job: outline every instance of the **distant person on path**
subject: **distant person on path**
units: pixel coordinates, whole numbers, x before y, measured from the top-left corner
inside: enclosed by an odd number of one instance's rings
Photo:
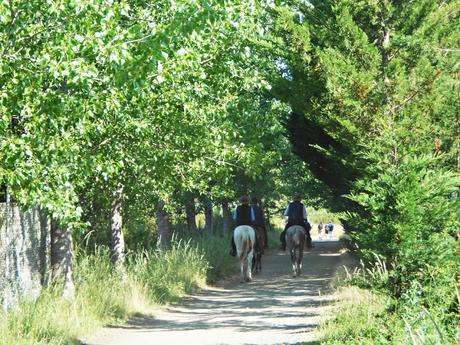
[[[253,225],[262,229],[265,235],[265,239],[264,248],[268,248],[268,241],[267,230],[265,224],[264,211],[258,204],[258,200],[256,197],[252,197],[250,206],[253,212],[254,216],[254,218]]]
[[[236,207],[233,217],[235,227],[242,225],[246,225],[253,226],[254,221],[255,217],[253,209],[249,205],[249,199],[247,195],[240,197],[240,205]],[[230,255],[236,256],[236,247],[233,236],[231,236],[231,248]]]
[[[324,225],[322,221],[320,221],[317,227],[318,229],[318,235],[321,239],[322,232],[322,228],[323,230]]]
[[[334,226],[335,225],[331,222],[333,221],[329,221],[329,222],[326,227],[327,227],[328,232],[327,230],[327,232],[329,236],[330,237],[331,237]]]
[[[301,202],[301,198],[299,194],[294,194],[292,201],[285,210],[284,215],[287,219],[287,223],[284,230],[280,235],[280,240],[282,244],[282,249],[285,250],[286,248],[285,234],[287,230],[290,226],[297,225],[302,226],[305,230],[307,242],[307,247],[310,248],[312,247],[312,243],[310,235],[310,231],[311,227],[307,219],[307,214],[305,206]]]

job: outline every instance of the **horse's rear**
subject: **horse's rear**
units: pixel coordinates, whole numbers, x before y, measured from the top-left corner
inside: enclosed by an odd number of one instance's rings
[[[305,231],[303,227],[299,225],[295,225],[288,228],[286,232],[286,244],[291,256],[291,260],[294,278],[295,277],[301,274],[302,265],[303,252],[305,241]]]
[[[236,246],[237,252],[237,256],[240,260],[241,282],[248,281],[252,281],[252,270],[253,248],[256,240],[255,237],[255,233],[254,229],[250,226],[242,225],[235,228],[234,233],[234,241]]]

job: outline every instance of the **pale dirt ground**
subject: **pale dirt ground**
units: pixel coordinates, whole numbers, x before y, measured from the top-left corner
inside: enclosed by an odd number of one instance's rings
[[[215,287],[210,287],[184,299],[179,305],[165,307],[152,317],[135,317],[122,326],[104,328],[94,335],[82,340],[83,345],[167,345],[184,344],[188,345],[259,344],[269,345],[280,344],[316,344],[318,339],[316,329],[319,323],[324,317],[326,311],[330,310],[332,300],[330,284],[339,269],[349,262],[348,254],[344,253],[339,242],[334,237],[320,240],[314,235],[314,247],[304,252],[302,277],[292,278],[290,260],[287,254],[278,250],[274,250],[263,258],[262,272],[256,275],[251,283],[238,283],[238,276]]]

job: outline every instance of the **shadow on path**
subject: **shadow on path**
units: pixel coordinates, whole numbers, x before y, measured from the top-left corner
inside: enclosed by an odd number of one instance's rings
[[[220,287],[206,289],[186,298],[178,305],[165,308],[154,317],[138,316],[131,319],[124,326],[108,327],[104,331],[85,340],[83,344],[92,345],[177,344],[197,345],[210,344],[317,344],[315,330],[330,301],[330,281],[343,260],[338,241],[323,241],[316,244],[314,248],[304,253],[302,276],[295,278],[291,277],[289,256],[283,252],[276,252],[264,257],[262,272],[254,276],[253,282],[243,284],[230,282]]]

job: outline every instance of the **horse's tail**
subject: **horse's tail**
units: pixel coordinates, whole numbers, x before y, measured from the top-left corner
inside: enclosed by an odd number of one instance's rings
[[[292,247],[300,247],[303,243],[305,240],[305,234],[303,228],[300,226],[293,226],[288,229],[286,236],[286,242],[291,244]]]
[[[237,250],[237,256],[241,259],[247,256],[251,250],[253,245],[254,245],[255,239],[253,235],[251,235],[251,231],[253,232],[252,228],[248,226],[242,226],[236,228],[234,234],[235,243]]]
[[[244,253],[246,246],[247,239],[245,238],[244,227],[240,226],[239,226],[235,228],[234,233],[234,239],[237,251],[237,257],[241,258]]]
[[[242,250],[240,255],[239,256],[240,259],[242,259],[246,257],[248,255],[249,249],[251,245],[250,240],[248,236],[243,236],[242,241]]]
[[[296,247],[299,247],[304,243],[305,239],[305,235],[303,231],[298,231],[294,234],[293,239],[293,241]]]
[[[304,231],[300,231],[298,237],[299,241],[298,245],[301,251],[303,250],[305,242],[306,236]]]

